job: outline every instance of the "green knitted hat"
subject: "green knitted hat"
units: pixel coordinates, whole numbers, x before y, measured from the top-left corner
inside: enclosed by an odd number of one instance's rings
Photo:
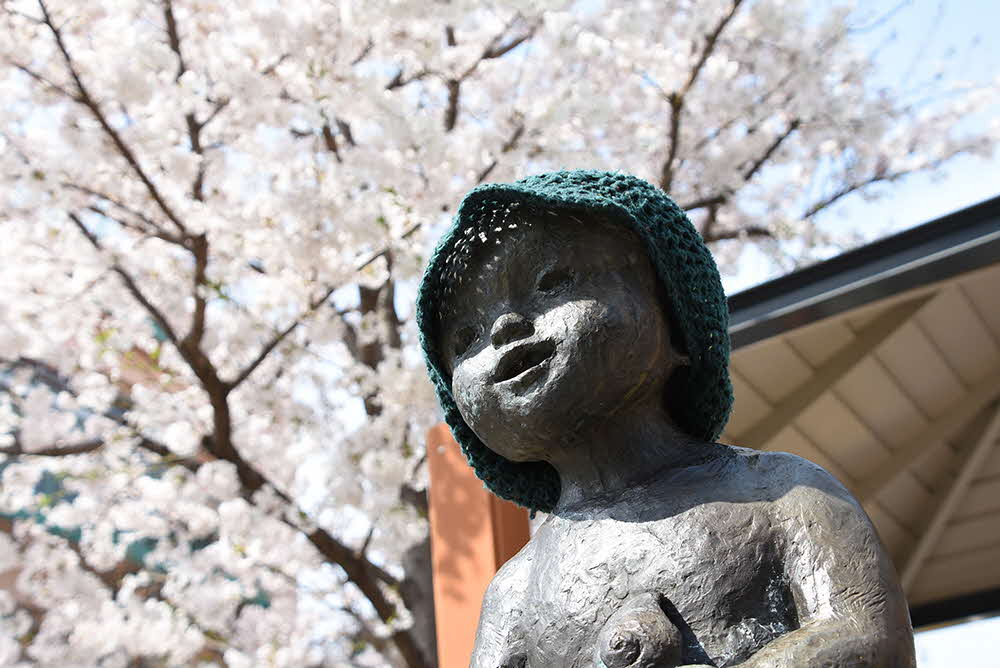
[[[681,209],[663,191],[636,177],[619,173],[583,170],[554,172],[529,177],[511,184],[488,184],[476,188],[464,198],[449,230],[444,234],[429,261],[418,292],[416,315],[426,363],[446,420],[476,474],[494,494],[534,510],[550,511],[559,499],[560,483],[555,469],[546,462],[513,462],[486,448],[463,419],[452,396],[450,375],[437,349],[438,317],[456,268],[450,260],[471,231],[495,225],[498,217],[515,208],[579,216],[584,223],[594,216],[621,222],[633,228],[645,245],[667,297],[671,314],[672,334],[690,358],[690,367],[682,379],[686,387],[675,389],[669,411],[679,427],[695,438],[712,441],[721,433],[728,418],[733,399],[728,370],[729,345],[727,303],[715,262],[700,236]]]

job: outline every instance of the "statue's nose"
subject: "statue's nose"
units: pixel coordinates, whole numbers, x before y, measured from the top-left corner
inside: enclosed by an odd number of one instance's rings
[[[528,337],[534,333],[534,328],[531,322],[519,314],[509,312],[503,314],[496,319],[491,330],[491,342],[494,347],[497,348],[516,340]]]

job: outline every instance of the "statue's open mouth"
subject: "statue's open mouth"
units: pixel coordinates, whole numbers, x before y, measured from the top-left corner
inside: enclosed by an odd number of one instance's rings
[[[508,351],[501,357],[493,377],[493,382],[498,383],[515,379],[549,359],[555,353],[555,344],[551,341],[541,341],[541,342],[525,344]]]

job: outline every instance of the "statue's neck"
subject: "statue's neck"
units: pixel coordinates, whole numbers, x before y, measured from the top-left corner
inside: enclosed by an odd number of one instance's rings
[[[723,446],[703,443],[681,432],[660,407],[650,405],[587,425],[570,439],[552,450],[549,461],[559,473],[562,488],[556,510],[581,510],[593,505],[600,505],[629,489],[640,486],[655,477],[700,463],[716,455]]]

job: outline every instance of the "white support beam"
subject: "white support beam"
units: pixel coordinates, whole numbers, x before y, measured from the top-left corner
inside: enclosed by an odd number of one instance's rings
[[[747,447],[766,449],[777,434],[793,421],[825,392],[873,351],[880,344],[916,313],[934,294],[930,294],[901,303],[889,308],[856,333],[854,340],[817,368],[811,377],[794,390],[783,400],[773,407],[767,415],[738,437],[736,442]]]
[[[894,451],[890,458],[870,475],[860,482],[854,490],[856,497],[863,503],[874,497],[917,459],[930,449],[941,444],[971,422],[974,417],[979,414],[985,405],[1000,396],[1000,364],[995,364],[992,370],[987,375],[947,409],[942,417],[937,419],[925,428],[919,436]]]
[[[994,449],[1000,430],[1000,407],[994,406],[992,416],[976,443],[970,448],[958,474],[947,490],[927,524],[902,571],[901,580],[904,589],[907,593],[911,591],[914,581],[925,561],[937,544],[941,534],[963,498],[970,484]]]

